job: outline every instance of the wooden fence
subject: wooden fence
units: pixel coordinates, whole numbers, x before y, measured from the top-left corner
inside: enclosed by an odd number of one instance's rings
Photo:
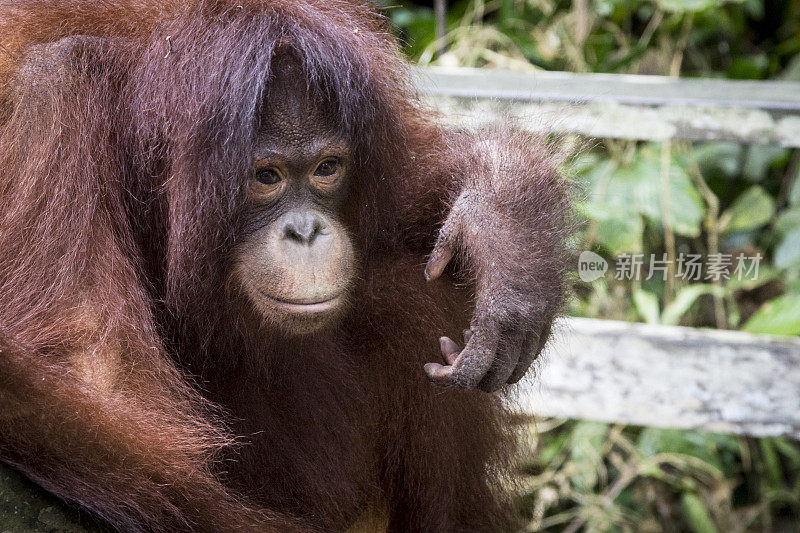
[[[696,80],[649,76],[552,72],[517,73],[468,69],[428,68],[415,71],[420,92],[427,97],[454,122],[463,125],[479,125],[510,116],[531,131],[581,134],[588,137],[642,140],[662,140],[672,138],[695,140],[727,140],[750,144],[774,144],[790,147],[800,147],[800,83],[767,81]]]
[[[531,414],[675,428],[693,428],[759,436],[785,436],[800,439],[800,338],[780,338],[736,332],[647,325],[574,318],[562,321],[535,379],[526,382],[515,391],[522,409]],[[467,69],[420,69],[415,72],[420,93],[443,112],[446,121],[468,127],[513,117],[519,125],[532,131],[639,140],[723,140],[800,147],[800,83],[711,80],[685,80],[648,76],[539,72],[527,74]]]

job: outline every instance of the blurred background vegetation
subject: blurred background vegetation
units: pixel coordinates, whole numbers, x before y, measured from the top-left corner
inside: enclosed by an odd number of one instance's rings
[[[612,275],[591,284],[576,282],[569,312],[577,316],[732,329],[783,335],[800,334],[800,151],[773,146],[743,146],[731,143],[644,142],[597,140],[572,159],[567,170],[584,191],[576,209],[585,222],[578,236],[577,249],[597,251],[612,263],[623,253],[664,254],[673,259],[680,254],[742,253],[763,256],[756,281],[689,282],[684,280],[615,281]],[[448,2],[446,33],[438,39],[432,2],[389,1],[382,4],[398,31],[408,55],[421,64],[509,69],[518,71],[553,70],[761,80],[770,79],[800,81],[800,2],[793,0],[463,0]],[[525,470],[526,508],[530,531],[800,531],[800,444],[781,438],[756,439],[700,432],[623,426],[584,421],[541,420],[530,426],[530,456]],[[664,213],[660,200],[661,172],[665,163],[669,165],[672,209]]]

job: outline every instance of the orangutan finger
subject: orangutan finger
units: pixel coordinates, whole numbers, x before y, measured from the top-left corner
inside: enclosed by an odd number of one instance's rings
[[[436,363],[428,363],[424,365],[424,369],[429,380],[438,386],[447,387],[455,386],[454,385],[452,377],[453,366],[446,366]]]
[[[504,339],[500,343],[498,351],[493,361],[489,371],[479,384],[478,388],[489,393],[497,391],[504,385],[515,370],[520,357],[525,335],[519,332],[516,332],[504,335]]]
[[[429,379],[434,383],[441,386],[455,387],[465,389],[475,389],[491,367],[498,340],[494,335],[487,335],[475,334],[460,353],[452,365],[443,366],[437,363],[427,363],[424,368]]]
[[[454,365],[461,351],[458,345],[448,337],[444,336],[439,339],[441,352],[444,360],[448,365]]]
[[[425,277],[428,282],[438,278],[442,273],[455,254],[456,244],[461,226],[461,210],[456,204],[451,211],[447,219],[440,230],[437,239],[425,268]]]
[[[425,267],[424,274],[427,281],[431,281],[437,279],[442,273],[447,265],[451,260],[454,255],[455,250],[452,243],[443,241],[441,242],[438,241],[434,248]]]
[[[547,324],[538,332],[529,333],[522,348],[521,356],[514,371],[509,378],[507,384],[514,384],[520,381],[524,376],[533,362],[538,356],[542,350],[550,334],[550,325]]]
[[[491,367],[497,349],[497,336],[486,332],[476,332],[465,346],[452,368],[451,381],[454,386],[465,389],[473,389],[477,387]]]

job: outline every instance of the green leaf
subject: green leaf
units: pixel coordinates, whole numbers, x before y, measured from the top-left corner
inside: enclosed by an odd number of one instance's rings
[[[739,80],[756,80],[763,79],[766,66],[761,58],[757,57],[737,57],[732,60],[727,73],[727,77]]]
[[[689,175],[686,171],[683,159],[672,154],[669,171],[669,213],[666,222],[677,234],[692,237],[699,236],[701,223],[705,215],[705,207],[700,195]],[[640,211],[652,221],[658,223],[664,222],[664,216],[662,211],[663,197],[661,150],[661,144],[649,144],[640,149],[638,160],[631,170],[640,177],[634,194]]]
[[[537,450],[536,462],[543,465],[549,465],[560,455],[565,451],[567,443],[570,437],[570,432],[564,431],[563,433],[559,432],[554,435],[550,433],[545,441],[545,445]],[[538,429],[534,429],[537,433],[538,436]]]
[[[784,159],[788,156],[788,149],[779,146],[771,145],[752,145],[747,148],[747,153],[744,165],[743,172],[744,176],[749,180],[754,181],[760,181],[765,178],[770,167]],[[747,76],[747,78],[760,77],[760,75]]]
[[[402,7],[387,10],[387,14],[391,17],[395,25],[403,30],[404,43],[406,53],[414,57],[419,56],[425,49],[429,45],[436,39],[436,33],[434,12],[431,8],[425,7],[414,7],[410,8]]]
[[[705,178],[712,177],[719,177],[727,179],[732,179],[738,176],[740,172],[743,147],[739,143],[719,142],[706,143],[695,150],[695,157],[702,174]]]
[[[658,299],[657,296],[649,292],[640,289],[633,292],[633,301],[637,311],[645,322],[651,324],[658,324],[660,312]]]
[[[741,3],[744,10],[750,18],[755,20],[759,20],[763,19],[765,10],[764,4],[764,0],[736,0]]]
[[[652,144],[640,149],[634,163],[618,166],[612,160],[606,160],[582,174],[580,179],[587,194],[587,200],[579,206],[580,212],[592,219],[606,225],[598,230],[600,240],[612,253],[641,250],[635,246],[641,243],[641,225],[640,216],[644,216],[658,224],[662,223],[662,174],[660,145]],[[666,222],[677,234],[692,237],[699,236],[701,223],[705,215],[705,208],[699,193],[677,157],[673,157],[669,172],[669,215]]]
[[[631,173],[620,172],[613,160],[605,160],[582,176],[582,181],[588,194],[588,202],[592,203],[599,213],[604,213],[603,218],[613,217],[621,219],[637,212],[636,202],[631,202],[631,195],[636,186],[638,179],[636,175]]]
[[[794,264],[800,262],[800,227],[799,227],[785,234],[775,249],[774,256],[774,265],[779,268],[784,268]]]
[[[796,471],[800,466],[800,447],[784,438],[773,438],[771,440],[776,449],[788,460],[792,468]]]
[[[800,204],[800,166],[798,166],[798,169],[794,176],[793,180],[788,197],[788,200],[791,205],[795,205]],[[800,55],[796,56],[797,61],[800,66]]]
[[[774,249],[774,263],[777,268],[784,268],[790,266],[800,261],[800,207],[796,206],[786,210],[781,213],[775,222],[774,227],[775,232],[782,237]]]
[[[661,323],[665,325],[678,325],[683,315],[689,310],[699,297],[709,294],[714,294],[723,297],[726,291],[721,287],[716,287],[709,284],[694,284],[685,287],[680,290],[673,301],[664,308],[662,316]]]
[[[755,229],[769,222],[775,213],[775,203],[771,196],[760,186],[753,186],[739,196],[733,204],[720,216],[720,230],[725,233]]]
[[[775,222],[775,230],[780,234],[785,234],[797,228],[800,228],[800,207],[795,207],[782,211]]]
[[[721,449],[738,452],[739,445],[735,438],[727,435],[691,430],[682,430],[647,427],[642,430],[637,441],[637,447],[644,456],[650,456],[662,453],[682,454],[694,457],[702,461],[711,467],[721,471],[723,470]]]
[[[639,215],[634,215],[626,219],[611,219],[600,221],[597,226],[597,236],[601,245],[614,255],[626,252],[634,252],[641,249],[642,235],[644,226],[642,219]]]
[[[788,81],[800,81],[800,55],[796,55],[790,60],[784,68],[783,72],[776,77],[781,80]]]
[[[771,439],[767,438],[763,438],[758,440],[764,465],[766,470],[768,485],[773,489],[778,489],[781,487],[783,475],[779,457]]]
[[[680,508],[690,530],[696,533],[716,533],[717,529],[707,510],[705,505],[702,500],[696,493],[687,492],[682,494]]]
[[[725,2],[718,0],[656,0],[656,2],[660,7],[666,11],[674,12],[689,11],[700,11],[719,5]]]
[[[581,421],[577,423],[572,433],[570,445],[570,461],[576,469],[576,473],[571,478],[576,487],[582,491],[589,491],[597,484],[597,470],[602,460],[601,453],[608,429],[608,424],[596,422]]]
[[[764,304],[747,322],[742,329],[755,333],[761,333],[781,335],[800,335],[800,294],[790,293],[779,297]]]

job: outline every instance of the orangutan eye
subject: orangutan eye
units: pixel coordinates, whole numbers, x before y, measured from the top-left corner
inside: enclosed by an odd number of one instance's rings
[[[279,173],[273,168],[264,168],[256,171],[255,176],[256,181],[262,184],[267,185],[274,185],[279,183],[282,179]]]
[[[276,167],[265,167],[257,167],[254,171],[253,177],[250,182],[249,195],[253,200],[262,203],[268,203],[277,200],[287,188],[287,183],[282,174]]]
[[[336,174],[339,168],[339,160],[332,158],[323,161],[319,164],[314,173],[315,177],[330,177]]]

